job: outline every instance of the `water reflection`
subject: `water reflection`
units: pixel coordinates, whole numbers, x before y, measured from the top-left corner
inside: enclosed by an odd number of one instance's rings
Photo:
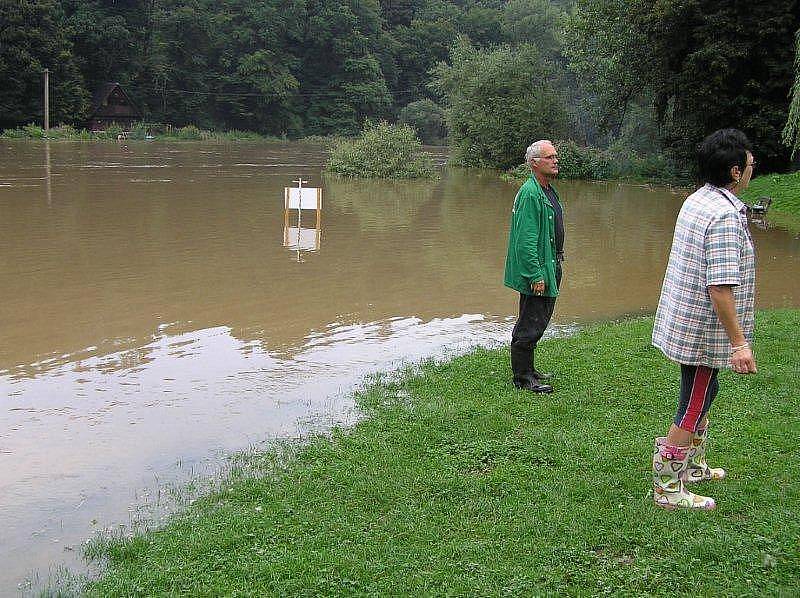
[[[448,355],[476,344],[506,343],[516,310],[516,295],[501,285],[510,208],[517,187],[502,182],[490,171],[449,169],[435,182],[351,181],[321,175],[324,148],[297,144],[253,145],[150,144],[129,142],[126,149],[117,144],[0,144],[0,503],[0,595],[32,568],[65,559],[64,546],[75,546],[92,533],[94,519],[108,525],[125,520],[133,496],[157,478],[175,476],[175,462],[195,463],[271,436],[294,434],[312,422],[351,418],[347,393],[365,373],[395,367],[403,359]],[[556,331],[575,323],[652,312],[657,299],[675,221],[684,193],[609,183],[563,182],[558,185],[565,207],[566,255],[563,291],[555,314]],[[759,306],[800,305],[800,240],[780,230],[753,229],[758,253]],[[287,213],[284,188],[299,176],[324,192],[324,245],[322,212]]]
[[[51,174],[51,167],[50,144],[50,140],[44,142],[45,154],[45,175],[46,195],[47,205],[52,206]]]

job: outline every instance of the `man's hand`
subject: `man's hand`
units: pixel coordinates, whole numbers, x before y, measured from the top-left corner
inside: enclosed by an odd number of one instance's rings
[[[535,295],[540,295],[544,293],[545,289],[545,283],[543,279],[539,281],[531,283],[531,289]]]
[[[744,347],[734,352],[731,357],[731,365],[734,372],[741,374],[757,373],[757,370],[754,356],[751,349],[747,344]]]

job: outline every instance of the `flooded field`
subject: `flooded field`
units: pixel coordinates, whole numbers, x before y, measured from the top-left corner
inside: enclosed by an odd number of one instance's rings
[[[355,418],[349,393],[369,373],[396,368],[404,362],[455,354],[474,346],[508,342],[518,296],[501,285],[509,212],[516,188],[489,172],[449,168],[434,182],[352,182],[322,177],[323,147],[297,144],[31,143],[0,142],[0,564],[0,596],[13,592],[62,563],[81,571],[80,546],[99,531],[129,527],[164,485],[215,470],[226,455],[273,438],[291,437]],[[563,290],[556,309],[555,329],[654,311],[682,192],[619,184],[563,181],[558,186],[565,204],[566,248]],[[784,230],[753,227],[758,257],[758,307],[800,306],[800,239]],[[324,192],[319,225],[314,211],[284,213],[284,189],[300,176]]]

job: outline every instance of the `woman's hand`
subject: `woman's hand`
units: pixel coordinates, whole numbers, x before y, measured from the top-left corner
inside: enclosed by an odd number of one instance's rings
[[[757,369],[753,353],[749,345],[745,345],[732,353],[731,360],[732,369],[737,373],[742,374],[756,373]]]

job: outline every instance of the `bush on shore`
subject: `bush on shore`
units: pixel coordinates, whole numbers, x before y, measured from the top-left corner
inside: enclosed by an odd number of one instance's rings
[[[339,140],[332,145],[327,168],[328,172],[346,177],[400,179],[431,178],[436,175],[431,159],[422,149],[422,145],[413,128],[407,125],[394,125],[382,121],[377,123],[366,122],[360,138]]]
[[[199,140],[218,141],[277,141],[281,138],[263,136],[254,132],[233,130],[225,132],[218,132],[201,129],[193,125],[172,128],[166,131],[161,130],[156,131],[154,126],[146,123],[134,123],[128,132],[118,125],[113,125],[102,131],[90,131],[86,129],[78,129],[71,125],[61,125],[50,128],[46,135],[43,127],[33,124],[5,130],[0,134],[0,138],[9,139],[41,139],[75,141],[92,141],[117,140],[120,135],[124,134],[126,139],[135,140],[153,139],[171,141],[195,141]]]
[[[590,146],[582,146],[572,140],[554,141],[559,155],[559,178],[568,179],[593,180],[628,179],[658,182],[674,182],[676,178],[672,166],[667,158],[660,154],[642,156],[633,151],[618,147],[605,150]],[[503,178],[517,180],[527,178],[531,169],[524,163],[505,173]]]

